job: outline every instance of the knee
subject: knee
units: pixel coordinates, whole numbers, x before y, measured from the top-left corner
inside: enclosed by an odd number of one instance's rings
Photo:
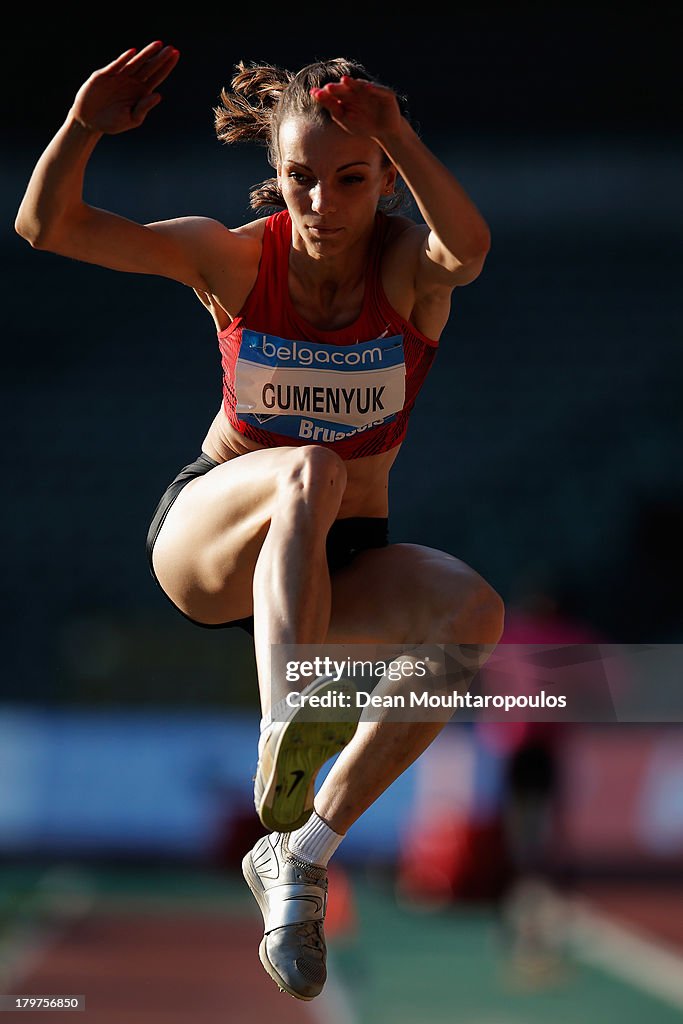
[[[459,588],[457,597],[447,611],[443,623],[444,643],[460,644],[497,644],[503,634],[505,617],[505,606],[503,600],[493,587],[482,578],[473,572],[468,578],[464,587]]]
[[[302,503],[309,509],[317,509],[329,507],[338,508],[346,486],[347,472],[343,460],[331,450],[318,445],[306,445],[290,450],[286,468],[278,482],[278,490],[287,503]]]

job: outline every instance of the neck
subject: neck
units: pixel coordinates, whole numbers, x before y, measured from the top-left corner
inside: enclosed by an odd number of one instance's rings
[[[292,225],[292,239],[289,257],[289,270],[301,287],[314,295],[333,295],[337,292],[354,290],[364,281],[367,273],[373,231],[371,230],[345,251],[328,256],[315,250],[308,250],[303,239]]]

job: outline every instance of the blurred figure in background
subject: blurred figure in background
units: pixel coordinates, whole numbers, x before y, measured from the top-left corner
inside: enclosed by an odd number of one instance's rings
[[[546,984],[562,976],[565,930],[561,903],[553,896],[563,870],[560,852],[563,842],[563,746],[571,724],[558,721],[480,719],[459,724],[457,711],[451,724],[416,766],[419,793],[401,845],[397,881],[400,898],[432,909],[474,901],[497,906],[505,960],[514,977],[526,984]],[[497,654],[523,672],[525,647],[539,645],[589,645],[607,642],[597,629],[565,612],[559,594],[549,585],[532,589],[509,609]],[[482,692],[487,692],[487,674],[497,670],[489,661],[478,674]]]

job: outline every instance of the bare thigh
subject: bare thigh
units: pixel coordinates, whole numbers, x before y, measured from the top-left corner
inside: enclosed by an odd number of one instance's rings
[[[420,643],[497,643],[503,624],[503,603],[499,595],[483,577],[463,561],[448,553],[418,544],[402,543],[365,551],[356,556],[350,565],[338,571],[332,578],[332,616],[327,641],[331,643],[401,644]]]
[[[318,445],[258,450],[218,466],[187,484],[170,507],[153,549],[153,567],[159,583],[177,607],[194,620],[211,625],[253,615],[253,583],[256,564],[274,514],[294,493],[311,504],[311,486],[329,490],[329,482],[346,474],[339,458]],[[492,632],[502,617],[500,598],[479,574],[461,560],[445,552],[415,544],[395,544],[358,553],[349,565],[331,575],[332,604],[328,643],[487,642],[487,638],[459,636],[466,621],[469,629]]]
[[[152,557],[155,574],[164,591],[185,614],[202,623],[221,623],[250,616],[253,612],[252,587],[256,562],[270,525],[276,503],[282,501],[287,480],[305,478],[307,470],[317,476],[334,473],[338,457],[329,455],[321,447],[298,446],[259,450],[231,460],[190,481],[182,490],[169,510],[156,540]]]

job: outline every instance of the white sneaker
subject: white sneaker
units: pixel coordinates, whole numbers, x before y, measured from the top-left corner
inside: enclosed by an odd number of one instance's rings
[[[326,947],[323,927],[327,898],[327,869],[306,862],[291,854],[287,846],[287,836],[277,833],[260,838],[242,862],[243,874],[260,908],[264,921],[264,935],[259,947],[259,955],[264,968],[282,990],[301,1000],[310,1000],[319,995],[326,981]]]
[[[254,784],[254,801],[257,813],[265,828],[274,832],[291,832],[301,827],[309,818],[313,808],[315,780],[321,767],[344,748],[352,738],[357,728],[360,709],[356,709],[356,689],[352,684],[323,677],[302,691],[307,695],[323,696],[330,691],[340,694],[348,694],[348,707],[343,712],[307,707],[286,709],[286,721],[274,721],[262,732],[259,743],[259,755]],[[345,721],[329,721],[335,715],[344,714]]]

